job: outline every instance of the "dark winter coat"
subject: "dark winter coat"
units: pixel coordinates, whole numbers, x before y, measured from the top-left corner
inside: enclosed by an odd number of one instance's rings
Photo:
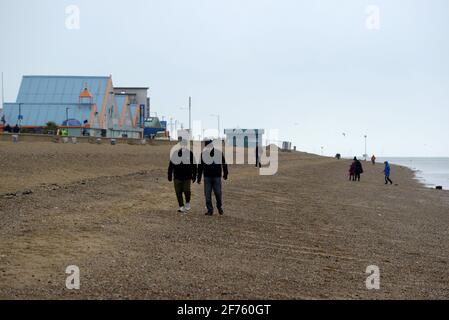
[[[180,180],[184,181],[189,180],[195,180],[197,175],[197,164],[193,154],[190,150],[185,150],[190,153],[189,160],[184,161],[183,156],[183,152],[181,148],[178,152],[173,154],[170,161],[168,169],[168,181],[172,181],[174,175],[174,180]],[[176,155],[178,159],[182,159],[181,163],[177,164],[179,163],[175,159]]]
[[[209,149],[204,150],[202,154],[201,153],[201,158],[200,162],[198,166],[198,181],[201,181],[202,175],[205,177],[224,177],[226,180],[228,176],[228,167],[226,163],[225,158],[222,152],[217,150],[213,148],[209,152]],[[209,164],[204,161],[205,156],[210,152],[210,158],[214,159],[213,163]],[[221,163],[216,163],[215,158],[219,159],[221,157]],[[215,157],[215,152],[219,153]]]
[[[352,163],[350,166],[349,173],[351,176],[355,174],[355,163]]]
[[[363,173],[363,169],[362,164],[359,160],[355,160],[354,163],[355,168],[354,169],[354,173],[357,174],[361,174]]]

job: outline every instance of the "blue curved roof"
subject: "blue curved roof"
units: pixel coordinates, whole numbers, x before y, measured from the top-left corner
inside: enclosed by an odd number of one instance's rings
[[[21,85],[16,102],[19,103],[37,103],[41,104],[52,103],[79,103],[79,94],[86,86],[93,96],[93,102],[100,106],[101,106],[105,95],[109,79],[109,77],[97,77],[75,76],[24,76]]]
[[[8,124],[15,124],[18,122],[19,110],[22,115],[21,125],[26,126],[44,126],[47,122],[52,121],[61,126],[66,119],[75,119],[82,123],[86,120],[90,121],[91,105],[89,100],[83,99],[80,104],[79,96],[82,90],[87,87],[92,95],[92,103],[97,105],[97,111],[100,112],[103,104],[110,77],[67,76],[24,76],[19,91],[16,103],[6,103],[4,109],[5,118]]]

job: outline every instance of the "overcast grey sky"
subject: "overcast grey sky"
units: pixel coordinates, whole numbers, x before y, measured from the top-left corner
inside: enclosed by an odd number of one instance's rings
[[[109,0],[0,0],[0,70],[5,73],[5,101],[15,101],[22,75],[46,74],[69,75],[112,75],[115,86],[151,86],[152,108],[161,116],[172,116],[188,125],[187,111],[179,109],[186,106],[189,94],[194,98],[193,119],[202,120],[205,127],[216,127],[216,120],[209,115],[220,113],[223,127],[279,129],[280,139],[290,140],[301,150],[318,153],[322,145],[326,154],[362,155],[364,151],[364,134],[368,134],[368,152],[381,156],[449,156],[449,0],[308,0],[200,0],[121,1]],[[70,4],[80,8],[80,30],[66,29],[66,8]],[[366,25],[368,5],[376,5],[380,10],[380,30],[369,30]]]

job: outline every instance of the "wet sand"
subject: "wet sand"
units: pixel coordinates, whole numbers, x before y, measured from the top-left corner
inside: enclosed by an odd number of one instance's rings
[[[87,144],[69,145],[39,142],[14,144],[0,141],[0,299],[105,299],[124,298],[147,299],[380,299],[449,299],[449,193],[425,188],[413,179],[413,173],[409,169],[392,166],[392,178],[397,185],[384,185],[381,165],[364,164],[365,172],[360,183],[347,181],[349,162],[300,153],[281,153],[279,173],[274,176],[259,176],[254,166],[231,166],[229,180],[224,183],[225,216],[205,217],[202,186],[193,186],[193,211],[184,217],[176,212],[177,206],[172,184],[166,180],[166,168],[169,155],[166,146],[94,145]],[[68,265],[78,265],[81,272],[81,290],[70,291],[65,288],[65,270]],[[366,290],[366,269],[370,264],[379,266],[381,275],[380,290]]]

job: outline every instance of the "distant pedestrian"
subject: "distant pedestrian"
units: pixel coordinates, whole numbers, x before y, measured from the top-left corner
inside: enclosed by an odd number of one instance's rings
[[[13,129],[13,133],[20,133],[20,129],[18,125],[16,124]]]
[[[212,203],[212,190],[215,196],[217,209],[220,215],[224,214],[222,203],[222,183],[221,179],[228,180],[228,167],[226,163],[225,158],[222,152],[214,148],[211,139],[205,142],[205,147],[202,153],[198,168],[198,184],[201,184],[202,175],[204,175],[204,190],[207,210],[206,215],[211,216],[214,210]]]
[[[354,167],[354,176],[353,181],[360,181],[361,177],[361,175],[364,171],[363,172],[363,167],[360,161],[355,157],[354,158],[354,163],[353,161]]]
[[[187,147],[187,141],[185,140],[180,141],[181,148],[173,153],[171,157],[168,169],[168,181],[172,181],[174,176],[174,187],[179,207],[178,212],[182,213],[186,213],[191,210],[191,182],[196,182],[197,172],[197,165],[193,153]],[[184,195],[186,203],[184,205]]]
[[[372,164],[375,165],[376,163],[376,159],[375,155],[372,155],[371,160]]]
[[[351,163],[349,170],[349,181],[354,181],[355,173],[355,163],[353,163],[355,162]]]
[[[12,129],[10,125],[8,124],[7,123],[4,129],[4,132],[11,133],[12,131]]]
[[[387,183],[393,184],[392,180],[390,179],[391,169],[390,165],[388,161],[386,161],[384,162],[385,166],[384,170],[385,180],[385,184],[389,184]]]
[[[255,166],[259,168],[261,168],[261,152],[259,148],[259,143],[257,143],[256,146],[255,154],[256,156],[256,164]]]

